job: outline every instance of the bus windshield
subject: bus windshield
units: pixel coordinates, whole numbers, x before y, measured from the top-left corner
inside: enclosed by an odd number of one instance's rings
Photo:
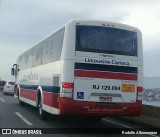
[[[137,33],[132,31],[125,30],[116,28],[105,27],[97,26],[83,26],[77,25],[76,28],[76,51],[94,52],[99,53],[115,54],[119,55],[136,56],[137,56]]]

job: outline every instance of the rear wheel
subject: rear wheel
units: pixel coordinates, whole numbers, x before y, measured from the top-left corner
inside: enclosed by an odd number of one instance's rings
[[[24,106],[24,102],[20,100],[19,95],[19,92],[18,89],[16,93],[18,94],[18,96],[17,97],[19,101],[19,105],[22,106]]]
[[[20,91],[16,90],[16,97],[19,98],[19,92]]]
[[[40,96],[38,106],[38,113],[41,120],[45,120],[46,118],[46,113],[42,108],[42,100]]]
[[[19,104],[20,106],[24,106],[24,102],[22,102],[19,98]]]

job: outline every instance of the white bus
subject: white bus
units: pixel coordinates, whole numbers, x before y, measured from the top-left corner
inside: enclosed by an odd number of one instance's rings
[[[137,28],[123,24],[103,21],[79,20],[73,20],[63,25],[65,26],[55,32],[18,57],[17,64],[13,64],[12,75],[15,75],[15,80],[16,84],[15,89],[15,95],[19,100],[20,104],[27,103],[38,108],[39,115],[42,120],[45,116],[46,112],[56,115],[71,115],[94,116],[133,116],[140,114],[142,103],[143,80],[142,39],[141,32]]]

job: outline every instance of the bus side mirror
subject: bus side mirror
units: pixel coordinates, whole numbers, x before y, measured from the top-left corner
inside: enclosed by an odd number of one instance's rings
[[[13,75],[14,77],[15,73],[15,68],[12,68],[11,71],[11,75]]]
[[[18,66],[17,64],[13,64],[13,68],[11,70],[11,75],[15,76],[14,75],[16,76],[18,71],[19,71]]]

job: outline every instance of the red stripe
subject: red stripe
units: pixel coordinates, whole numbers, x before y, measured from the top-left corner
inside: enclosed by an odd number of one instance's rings
[[[125,102],[119,103],[115,103],[115,106],[98,106],[97,107],[96,102],[84,101],[76,101],[70,98],[60,98],[59,104],[60,114],[65,115],[84,115],[105,116],[135,116],[140,115],[142,104],[142,103],[143,102],[139,101],[132,103],[123,103]],[[89,106],[85,108],[84,106]],[[128,109],[124,109],[124,107],[126,108]]]
[[[144,90],[144,88],[142,87],[137,87],[137,91],[139,92],[143,92]]]
[[[59,94],[46,92],[43,92],[43,102],[46,106],[47,105],[51,107],[58,108],[58,100]],[[33,101],[36,101],[36,91],[32,90],[21,89],[20,94],[20,96]]]
[[[29,91],[25,89],[21,89],[20,94],[20,96],[31,100],[34,101],[36,101],[36,92],[33,90],[29,90]]]
[[[128,80],[137,80],[137,74],[132,74],[120,73],[106,72],[91,71],[83,70],[75,70],[75,76],[78,77],[83,77],[98,78],[102,78],[113,79]]]
[[[59,94],[46,92],[43,92],[43,103],[46,105],[51,107],[58,108],[58,100]]]

